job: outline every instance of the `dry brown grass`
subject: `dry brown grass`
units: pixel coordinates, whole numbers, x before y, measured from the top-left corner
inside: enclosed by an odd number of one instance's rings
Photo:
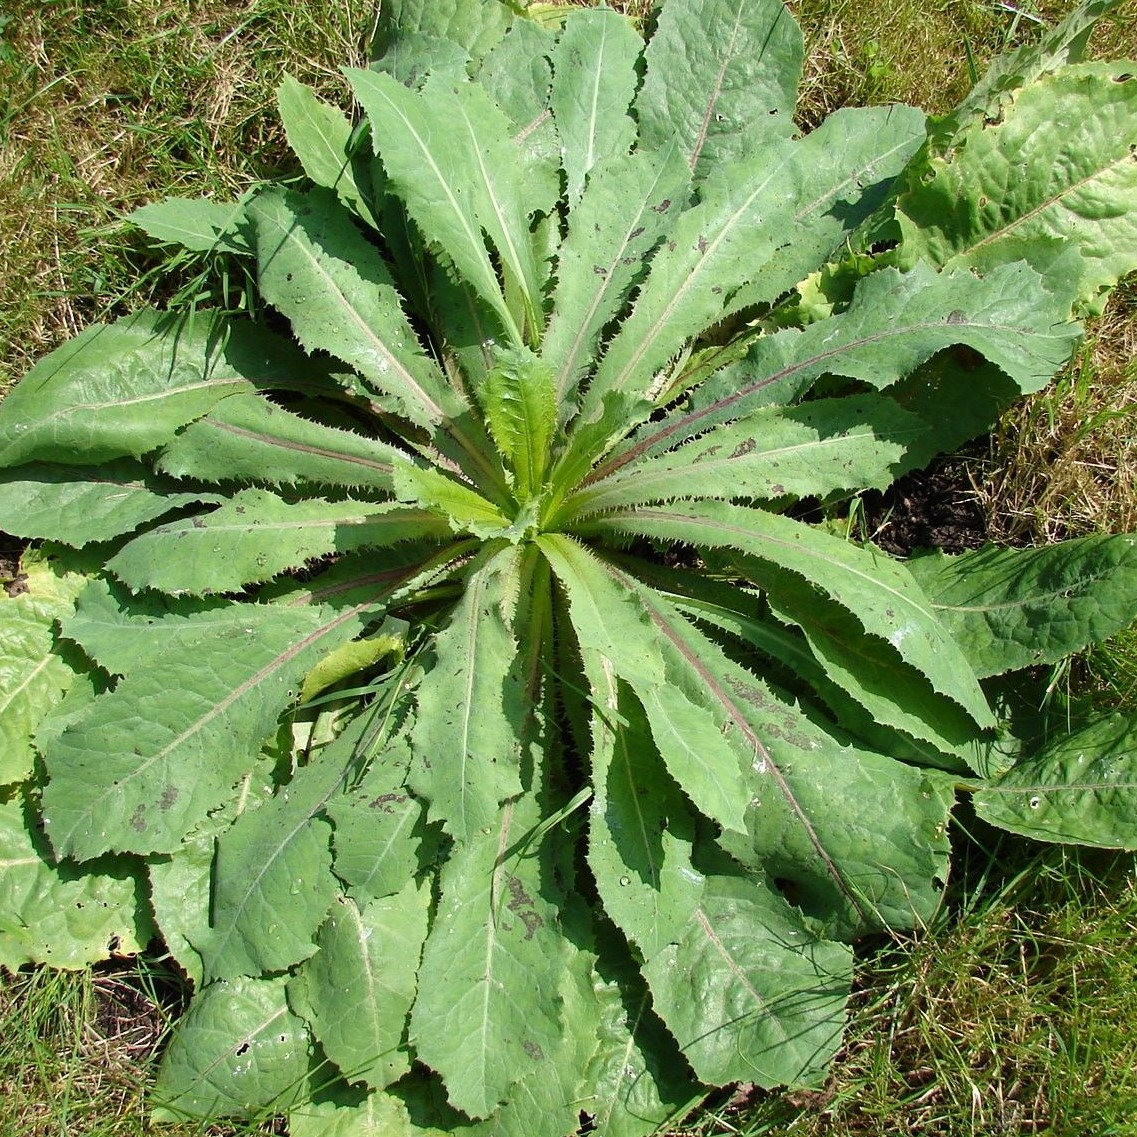
[[[1006,413],[991,436],[989,461],[975,475],[976,492],[991,518],[992,538],[1014,542],[1044,543],[1095,532],[1137,532],[1137,279],[1131,279],[1116,291],[1103,317],[1094,325],[1084,350],[1052,387]]]

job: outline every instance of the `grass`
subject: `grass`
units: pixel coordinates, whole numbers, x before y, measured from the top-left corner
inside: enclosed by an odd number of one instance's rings
[[[244,279],[224,261],[161,261],[119,223],[130,208],[177,192],[229,199],[260,178],[291,174],[271,95],[286,70],[335,98],[346,94],[337,67],[360,60],[373,5],[363,0],[0,0],[0,388],[92,319],[157,300],[243,302]],[[828,1083],[817,1092],[773,1096],[745,1091],[709,1105],[678,1131],[691,1137],[773,1134],[844,1137],[886,1134],[1137,1137],[1137,898],[1135,858],[1043,849],[979,833],[960,839],[960,868],[941,919],[918,934],[866,947],[850,1031]],[[81,973],[26,972],[0,981],[0,1137],[143,1137],[147,1132],[144,1087],[182,993],[158,964],[110,964]],[[1137,530],[1137,451],[1133,443],[1137,398],[1137,285],[1129,283],[1094,325],[1085,353],[1057,384],[1004,417],[971,475],[994,538],[1035,543],[1097,530]],[[993,55],[1029,36],[1035,20],[993,0],[795,0],[809,48],[802,119],[811,123],[843,103],[907,101],[934,111],[949,108]],[[1056,688],[1137,710],[1137,628],[1056,673]],[[1132,0],[1094,36],[1095,54],[1137,56],[1137,0]],[[257,1127],[169,1127],[169,1137],[272,1132],[270,1123]],[[1039,13],[1052,20],[1071,5],[1042,0]]]
[[[0,204],[4,254],[0,274],[0,389],[22,375],[39,356],[95,319],[188,289],[222,292],[224,271],[202,277],[200,265],[188,264],[171,277],[155,271],[154,258],[118,223],[135,206],[176,193],[230,199],[261,178],[296,172],[285,161],[283,136],[272,107],[274,90],[286,70],[328,94],[345,95],[339,66],[359,62],[372,11],[370,0],[101,0],[5,0],[0,38]]]

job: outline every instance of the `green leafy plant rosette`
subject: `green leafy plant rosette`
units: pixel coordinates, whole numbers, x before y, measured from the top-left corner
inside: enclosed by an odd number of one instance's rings
[[[829,505],[889,483],[984,430],[1009,400],[1042,387],[1079,344],[1078,323],[1137,262],[1137,65],[1077,62],[1101,0],[997,66],[953,116],[931,124],[910,107],[841,110],[805,136],[793,124],[803,40],[775,0],[666,0],[647,39],[616,11],[572,9],[536,20],[491,0],[385,3],[374,66],[348,73],[364,117],[358,125],[293,81],[280,90],[280,114],[313,189],[265,188],[238,206],[169,200],[135,216],[155,238],[254,261],[264,320],[146,312],[87,331],[43,360],[0,406],[0,525],[35,544],[1,609],[0,963],[75,966],[161,938],[195,994],[165,1054],[153,1098],[158,1119],[287,1112],[293,1136],[451,1132],[561,1137],[589,1118],[605,1137],[646,1134],[713,1085],[816,1083],[839,1043],[856,939],[931,919],[949,871],[948,823],[962,794],[988,822],[1042,839],[1134,848],[1136,725],[1115,717],[1054,734],[1015,692],[1023,672],[1111,634],[1135,616],[1137,549],[1127,535],[900,561],[804,516],[803,498]]]

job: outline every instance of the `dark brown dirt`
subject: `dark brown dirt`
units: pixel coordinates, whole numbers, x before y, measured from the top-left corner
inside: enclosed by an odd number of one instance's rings
[[[982,546],[989,538],[987,517],[974,491],[965,458],[937,459],[929,468],[905,476],[883,493],[875,491],[862,495],[867,531],[873,542],[895,556],[904,557],[919,549],[938,549],[948,553],[956,553]]]

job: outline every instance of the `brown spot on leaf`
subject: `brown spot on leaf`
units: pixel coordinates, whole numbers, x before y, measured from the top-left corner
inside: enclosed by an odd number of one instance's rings
[[[536,930],[543,926],[543,919],[533,906],[533,899],[526,891],[521,881],[513,875],[507,877],[507,887],[509,895],[506,907],[521,920],[526,929],[524,938],[528,940],[532,938]]]
[[[370,808],[377,809],[387,813],[393,813],[392,803],[397,804],[401,804],[407,800],[407,795],[392,792],[380,795],[370,801]]]

